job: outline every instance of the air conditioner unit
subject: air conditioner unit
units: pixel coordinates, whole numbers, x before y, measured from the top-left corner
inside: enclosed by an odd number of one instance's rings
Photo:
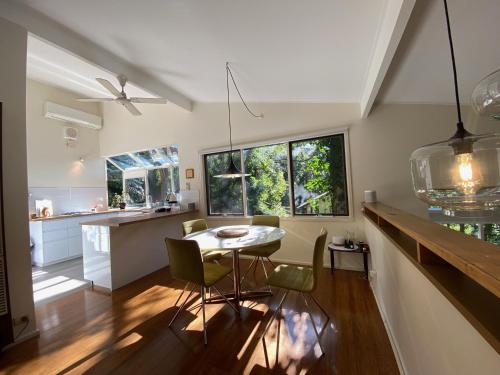
[[[93,129],[98,130],[102,128],[102,118],[98,116],[68,107],[51,102],[45,102],[45,117],[56,120],[74,124],[85,127]]]

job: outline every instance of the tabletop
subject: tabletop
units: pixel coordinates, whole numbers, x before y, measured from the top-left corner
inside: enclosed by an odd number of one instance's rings
[[[197,241],[201,249],[214,249],[237,250],[245,248],[263,246],[280,240],[285,236],[286,231],[282,229],[269,226],[247,225],[232,225],[212,228],[187,235],[183,239],[195,240]],[[249,231],[248,235],[236,238],[221,238],[217,236],[217,232],[223,229],[245,229]]]
[[[364,251],[357,246],[359,245],[355,245],[354,248],[347,248],[344,246],[340,245],[336,245],[332,243],[329,243],[327,249],[328,247],[328,250],[338,251],[345,252],[362,252]]]

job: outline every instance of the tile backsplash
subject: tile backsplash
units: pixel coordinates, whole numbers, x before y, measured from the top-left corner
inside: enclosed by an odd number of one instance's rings
[[[65,212],[84,211],[88,211],[95,206],[99,204],[107,208],[107,200],[106,187],[57,187],[53,188],[47,187],[29,187],[29,208],[30,214],[35,213],[35,200],[44,199],[48,199],[52,201],[54,216]]]

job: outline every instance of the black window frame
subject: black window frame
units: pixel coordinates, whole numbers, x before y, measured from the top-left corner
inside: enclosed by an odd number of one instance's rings
[[[288,150],[290,174],[291,188],[291,194],[290,201],[291,199],[292,216],[320,217],[350,217],[348,184],[347,182],[348,178],[347,171],[347,161],[345,149],[345,140],[344,133],[338,133],[336,134],[327,135],[319,136],[314,136],[306,138],[293,140],[294,141],[288,141]],[[334,137],[338,136],[341,140],[342,150],[344,163],[343,164],[344,174],[345,178],[344,185],[346,200],[346,214],[316,214],[296,213],[294,180],[293,163],[292,148],[292,144],[297,143],[304,142],[310,140],[315,140]]]
[[[241,156],[240,165],[240,171],[245,172],[243,150],[280,144],[286,144],[288,151],[287,159],[289,192],[290,207],[291,211],[289,217],[307,217],[330,218],[346,218],[351,216],[349,181],[350,175],[348,174],[347,163],[348,163],[346,149],[346,132],[328,134],[315,136],[314,135],[280,141],[271,141],[268,143],[260,143],[256,145],[250,144],[248,146],[240,145],[232,152],[239,152]],[[293,165],[292,148],[292,144],[312,140],[327,138],[340,137],[343,156],[343,172],[345,177],[344,182],[346,213],[342,214],[314,214],[296,213]],[[206,205],[207,212],[207,216],[214,217],[252,217],[247,215],[247,198],[245,190],[243,186],[246,182],[245,178],[241,177],[242,190],[243,214],[214,214],[210,213],[209,179],[207,165],[207,156],[229,152],[229,150],[220,150],[203,153],[203,162]]]
[[[215,155],[219,154],[230,153],[230,150],[223,150],[221,151],[211,152],[203,154],[204,174],[205,191],[207,216],[218,217],[227,217],[225,216],[234,217],[245,217],[246,211],[245,197],[243,185],[245,182],[244,177],[240,177],[241,182],[242,186],[242,194],[243,212],[240,214],[236,213],[226,214],[222,213],[216,214],[211,213],[210,205],[210,201],[209,178],[208,173],[207,158],[211,155]],[[234,149],[233,148],[232,152],[239,152],[241,157],[240,158],[240,170],[242,170],[242,148]]]

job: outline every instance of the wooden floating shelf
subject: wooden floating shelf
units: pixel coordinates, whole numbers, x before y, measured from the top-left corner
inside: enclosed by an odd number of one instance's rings
[[[450,230],[441,225],[380,203],[364,203],[364,215],[378,227],[386,236],[436,287],[465,317],[493,347],[500,354],[500,247],[461,233]]]

